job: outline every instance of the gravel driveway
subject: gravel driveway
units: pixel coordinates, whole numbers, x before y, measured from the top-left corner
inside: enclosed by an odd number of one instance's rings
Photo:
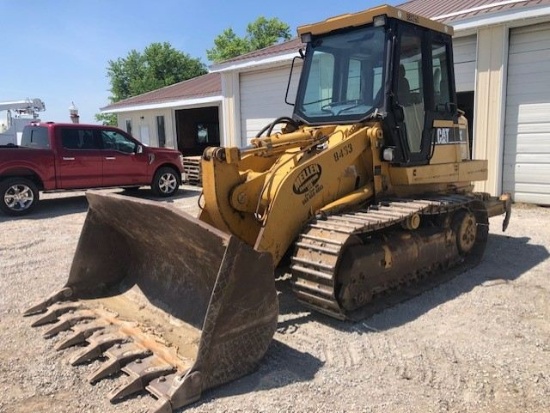
[[[343,323],[310,312],[296,303],[289,291],[288,281],[278,280],[277,286],[281,292],[279,326],[271,347],[257,372],[235,382],[204,393],[202,400],[185,410],[191,412],[473,412],[550,412],[550,208],[516,205],[506,234],[500,232],[501,218],[493,218],[486,256],[481,265],[430,291],[358,323]],[[42,339],[41,328],[31,328],[29,319],[22,317],[22,311],[65,284],[88,205],[82,193],[47,195],[35,214],[22,218],[0,217],[0,412],[144,412],[155,403],[147,394],[112,406],[105,396],[120,383],[121,377],[104,380],[92,386],[85,379],[97,362],[73,368],[66,361],[73,350],[54,351],[53,347],[60,338]],[[175,200],[162,201],[195,215],[199,193],[196,188],[186,187]]]

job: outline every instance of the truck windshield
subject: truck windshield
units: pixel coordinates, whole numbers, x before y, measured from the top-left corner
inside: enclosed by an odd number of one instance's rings
[[[314,38],[308,45],[294,113],[309,123],[353,122],[362,119],[375,110],[381,98],[383,87],[385,44],[385,27],[367,26],[361,29]]]

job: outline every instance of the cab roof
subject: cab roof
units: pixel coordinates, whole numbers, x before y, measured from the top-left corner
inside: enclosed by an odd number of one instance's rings
[[[317,23],[300,26],[297,30],[299,36],[309,33],[313,35],[317,35],[331,32],[342,28],[355,27],[373,23],[374,18],[378,16],[384,15],[436,31],[447,34],[452,36],[454,31],[452,27],[429,19],[388,5],[383,5],[363,11],[351,14],[345,14],[333,17]]]

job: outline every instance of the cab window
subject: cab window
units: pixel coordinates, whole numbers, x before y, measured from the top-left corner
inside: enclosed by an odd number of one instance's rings
[[[445,104],[451,102],[450,90],[451,90],[449,81],[450,77],[448,71],[447,46],[444,42],[437,41],[432,42],[432,63],[433,71],[434,93],[435,109],[440,110],[445,108]]]
[[[101,136],[103,149],[119,151],[125,153],[135,153],[137,144],[133,141],[118,132],[109,130],[101,131]]]
[[[93,129],[64,128],[60,130],[61,141],[62,147],[66,149],[75,150],[95,150],[100,149],[100,145],[95,136]]]

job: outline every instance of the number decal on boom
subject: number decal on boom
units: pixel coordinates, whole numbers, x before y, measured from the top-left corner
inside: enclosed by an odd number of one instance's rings
[[[337,162],[353,152],[353,147],[351,143],[349,143],[345,145],[340,149],[335,152],[334,153],[334,158],[335,162]]]

